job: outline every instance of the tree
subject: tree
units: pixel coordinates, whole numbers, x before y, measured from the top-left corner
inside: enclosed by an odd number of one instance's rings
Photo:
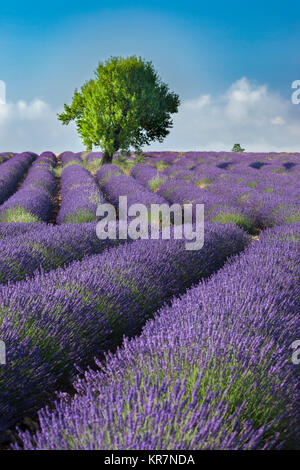
[[[239,143],[237,143],[235,144],[234,145],[232,149],[232,152],[237,152],[242,153],[246,150],[242,148]]]
[[[75,90],[71,106],[64,104],[64,112],[58,115],[58,119],[66,126],[72,121],[76,122],[77,131],[88,151],[92,150],[93,146],[99,146],[103,151],[102,163],[110,163],[115,152],[119,150],[127,153],[132,147],[136,152],[141,152],[141,147],[155,140],[162,142],[167,135],[173,124],[170,114],[178,112],[180,101],[178,95],[169,91],[169,86],[161,81],[151,62],[147,62],[135,56],[125,58],[113,57],[103,63],[99,63],[95,73],[95,79],[91,79],[82,86],[80,91]]]

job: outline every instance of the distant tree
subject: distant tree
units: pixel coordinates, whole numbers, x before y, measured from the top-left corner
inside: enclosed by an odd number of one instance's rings
[[[245,149],[241,147],[239,143],[238,143],[234,144],[234,145],[232,149],[232,152],[237,152],[241,153],[245,151]]]
[[[99,146],[103,151],[102,163],[110,163],[114,153],[119,150],[126,154],[132,148],[137,152],[141,152],[141,147],[155,140],[162,142],[167,135],[173,124],[170,114],[178,112],[180,101],[178,95],[169,91],[169,86],[161,81],[151,62],[147,62],[135,56],[125,58],[113,57],[103,63],[99,63],[95,73],[95,79],[91,79],[82,86],[80,91],[75,90],[71,106],[64,104],[64,112],[58,115],[58,119],[66,126],[72,121],[76,122],[77,131],[88,151],[92,150],[93,146]]]

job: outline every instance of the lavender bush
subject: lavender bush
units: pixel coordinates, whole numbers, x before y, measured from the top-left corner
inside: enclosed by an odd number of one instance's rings
[[[16,189],[19,182],[37,155],[33,154],[29,152],[24,152],[16,155],[1,165],[0,178],[0,204],[2,204]]]
[[[37,270],[46,272],[55,269],[60,266],[65,266],[75,260],[79,260],[89,255],[99,253],[124,241],[119,239],[113,240],[108,239],[104,240],[99,240],[96,234],[96,223],[85,223],[87,224],[57,226],[37,224],[39,226],[37,230],[32,228],[35,224],[20,224],[22,229],[17,232],[21,233],[22,230],[28,232],[17,236],[13,226],[10,231],[10,224],[2,224],[7,226],[10,234],[15,234],[14,238],[6,238],[0,241],[0,250],[1,254],[0,265],[0,283],[5,284],[9,282],[14,282],[34,276]],[[0,239],[2,230],[0,224]],[[31,226],[26,229],[26,225]]]
[[[55,163],[55,156],[49,152],[36,158],[29,171],[24,181],[16,193],[11,196],[0,208],[0,222],[40,222],[49,220],[54,206],[53,202],[53,198],[56,192],[56,183],[53,171],[53,167]]]
[[[122,170],[117,165],[113,164],[105,164],[98,170],[96,174],[96,178],[100,187],[102,188],[105,182],[111,178],[111,176],[117,176],[122,175],[124,174]]]
[[[75,153],[68,151],[66,151],[59,155],[59,157],[58,157],[61,162],[62,166],[65,166],[71,163],[77,163],[82,164],[83,162],[81,157],[81,153]]]
[[[0,223],[0,240],[15,237],[24,233],[42,229],[46,227],[46,224],[42,223]]]
[[[119,175],[115,173],[114,165],[105,165],[97,172],[97,178],[100,183],[106,199],[118,209],[120,195],[121,196],[127,196],[128,207],[136,203],[142,203],[149,208],[153,204],[163,204],[168,202],[165,199],[149,190],[132,177],[124,174]],[[105,168],[109,166],[109,169]]]
[[[169,449],[266,449],[295,448],[299,442],[300,434],[298,401],[299,397],[296,367],[291,362],[291,345],[299,332],[299,281],[300,273],[299,244],[294,241],[300,234],[300,224],[268,232],[242,254],[229,262],[208,281],[203,282],[157,312],[154,319],[148,323],[140,336],[130,341],[125,339],[121,348],[114,355],[108,354],[105,365],[99,363],[99,371],[89,370],[75,385],[77,393],[72,399],[63,393],[53,412],[47,408],[39,412],[40,431],[32,436],[27,432],[19,432],[23,448],[28,449],[107,449],[111,450],[134,449],[164,450]]]
[[[15,155],[13,152],[4,152],[0,153],[0,164],[6,161],[11,158],[11,157]]]
[[[0,287],[0,336],[7,348],[7,367],[0,368],[1,409],[0,428],[2,432],[34,406],[40,405],[60,383],[67,383],[75,372],[74,363],[84,366],[91,362],[95,354],[99,357],[107,350],[119,344],[124,334],[130,336],[137,334],[151,314],[173,296],[179,294],[202,278],[210,275],[223,265],[227,257],[243,250],[249,242],[248,235],[234,226],[213,226],[207,226],[204,248],[197,251],[185,250],[185,240],[141,240],[110,249],[99,255],[90,256],[79,262],[74,262],[64,270],[60,268],[47,274],[37,274],[33,279]]]
[[[131,176],[135,178],[142,184],[153,191],[157,191],[161,185],[161,184],[165,182],[167,178],[162,172],[151,166],[147,164],[136,164],[131,171]]]
[[[62,203],[57,218],[57,223],[60,224],[76,223],[91,222],[96,220],[96,210],[98,205],[105,202],[103,195],[98,186],[94,178],[88,170],[79,165],[70,165],[63,169],[61,177],[61,193]]]
[[[113,165],[101,165],[101,152],[65,152],[58,157],[49,151],[38,156],[29,152],[16,155],[0,154],[0,314],[0,339],[7,344],[7,365],[0,368],[0,440],[6,436],[6,429],[25,417],[33,417],[41,405],[53,403],[57,391],[68,391],[75,377],[75,398],[62,393],[56,406],[40,412],[40,430],[36,435],[19,434],[25,449],[266,449],[297,448],[299,444],[299,412],[298,365],[292,362],[292,343],[299,338],[300,154],[281,153],[206,152],[147,152],[143,157],[133,154],[127,159],[116,153]],[[98,239],[96,235],[96,210],[98,203],[108,201],[118,208],[119,196],[127,196],[129,204],[142,203],[149,207],[152,203],[183,204],[205,204],[205,244],[200,251],[186,251],[185,240],[141,240],[131,243]],[[35,220],[35,223],[6,223],[17,220]],[[255,236],[251,238],[240,227]]]

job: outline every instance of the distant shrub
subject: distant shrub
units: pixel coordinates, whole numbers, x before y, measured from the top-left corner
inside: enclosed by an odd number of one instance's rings
[[[236,152],[241,153],[245,151],[245,149],[241,147],[239,143],[238,143],[234,144],[234,145],[232,149],[232,152]]]

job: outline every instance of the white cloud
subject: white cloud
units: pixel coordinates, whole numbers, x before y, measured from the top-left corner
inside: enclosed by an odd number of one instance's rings
[[[3,104],[5,104],[6,100],[6,85],[4,81],[0,80],[0,105]]]
[[[276,116],[275,118],[271,119],[271,123],[275,125],[284,125],[285,123],[284,119],[280,116]]]
[[[187,101],[186,104],[187,107],[193,109],[197,109],[202,108],[210,104],[211,102],[211,97],[209,94],[205,94],[205,95],[200,96],[200,98],[193,100]]]
[[[234,143],[238,142],[248,151],[300,151],[300,105],[293,105],[290,100],[285,100],[281,96],[270,91],[267,86],[250,82],[245,77],[233,83],[221,96],[213,97],[208,94],[204,94],[192,100],[185,100],[180,107],[179,113],[175,116],[173,128],[163,144],[154,143],[150,148],[154,150],[230,150]],[[37,152],[50,149],[56,153],[66,150],[78,151],[83,150],[83,145],[77,135],[74,125],[64,126],[57,120],[57,113],[62,110],[55,109],[48,103],[40,99],[35,99],[29,103],[22,100],[15,103],[0,104],[0,152],[8,150],[17,151],[31,150]]]
[[[57,113],[62,110],[53,109],[49,104],[42,100],[37,98],[30,102],[20,100],[15,103],[9,102],[5,104],[0,104],[0,152],[5,151],[12,151],[19,152],[29,150],[39,153],[45,150],[51,150],[56,153],[66,150],[80,151],[83,147],[76,133],[74,126],[63,126],[57,118]]]
[[[234,143],[238,142],[249,151],[300,151],[300,106],[293,105],[290,100],[286,100],[279,95],[270,91],[267,86],[253,83],[244,77],[234,83],[220,96],[214,97],[206,94],[192,100],[183,101],[178,114],[174,117],[174,127],[162,145],[153,144],[150,149],[189,150],[231,150]]]

